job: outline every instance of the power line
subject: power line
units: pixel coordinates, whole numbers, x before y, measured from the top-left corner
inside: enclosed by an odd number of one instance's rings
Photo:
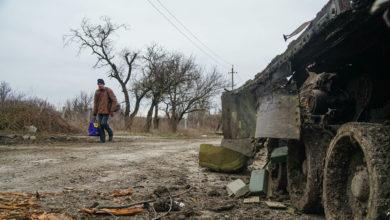
[[[164,14],[161,10],[157,8],[157,6],[152,3],[151,0],[147,0],[155,10],[157,10],[172,26],[188,40],[196,47],[201,51],[212,59],[221,66],[225,67],[226,69],[226,66],[219,61],[214,57],[212,56],[204,50],[198,45],[190,38],[181,30]]]
[[[202,45],[203,45],[205,49],[206,49],[212,54],[216,57],[220,59],[222,61],[229,65],[233,65],[225,59],[223,58],[214,51],[204,43],[188,28],[166,7],[162,4],[160,0],[156,0],[165,10],[166,11],[183,27],[186,31]]]

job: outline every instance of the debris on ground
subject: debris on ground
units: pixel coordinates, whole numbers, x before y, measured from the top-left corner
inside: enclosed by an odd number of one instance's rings
[[[74,219],[70,217],[62,213],[63,214],[54,213],[41,212],[37,213],[33,213],[29,218],[31,220],[72,220]]]
[[[175,204],[182,208],[186,205],[182,202],[174,201]]]
[[[93,209],[81,208],[80,210],[85,213],[90,214],[100,214],[120,216],[121,215],[131,215],[139,213],[143,211],[143,209],[139,208],[133,208],[129,209],[130,208],[113,209],[115,208],[111,209],[106,208],[95,210],[97,209]]]
[[[260,197],[258,196],[252,196],[254,197],[245,198],[243,202],[245,203],[243,204],[254,203],[260,203]]]
[[[180,210],[180,206],[176,203],[170,204],[170,200],[168,199],[169,200],[165,200],[153,203],[153,208],[154,208],[156,212],[166,212],[170,210],[171,209],[173,211],[178,211]]]
[[[283,203],[279,202],[267,201],[263,202],[269,207],[271,208],[278,209],[286,209],[286,207]]]
[[[294,215],[295,213],[295,209],[291,207],[288,207],[286,211],[288,213]]]
[[[226,203],[218,204],[214,204],[214,203],[209,205],[208,209],[211,211],[218,212],[227,211],[233,209],[235,207],[235,203],[233,202],[224,202]]]
[[[25,191],[33,193],[26,198],[35,197],[34,201],[39,207],[31,209],[31,213],[27,213],[31,208],[17,210],[5,209],[0,209],[0,219],[4,219],[5,213],[17,211],[23,215],[12,215],[17,219],[27,219],[34,213],[61,216],[61,212],[75,219],[115,219],[111,214],[90,214],[80,211],[80,208],[99,210],[108,208],[125,209],[132,209],[141,208],[142,212],[127,215],[124,219],[151,219],[155,218],[170,219],[224,219],[226,215],[231,219],[274,219],[301,220],[313,218],[296,210],[293,215],[284,210],[280,210],[268,207],[260,195],[260,203],[254,203],[244,204],[244,198],[229,197],[226,188],[229,183],[239,178],[246,184],[250,183],[250,170],[237,173],[228,173],[213,172],[198,166],[198,156],[199,144],[205,140],[177,140],[149,138],[136,140],[129,142],[108,142],[105,148],[97,148],[95,143],[80,142],[66,143],[58,143],[10,146],[12,145],[1,146],[0,162],[7,168],[0,170],[0,188],[4,191]],[[288,205],[289,201],[288,195],[279,195],[275,192],[270,201],[278,201]],[[131,188],[135,191],[131,195],[114,197],[110,196],[115,190],[125,191]],[[164,208],[165,212],[153,212],[153,203],[162,202],[169,205]],[[170,213],[166,215],[170,202],[169,194],[174,204]],[[220,140],[211,140],[212,145],[220,144]],[[5,202],[0,199],[0,205]],[[174,211],[177,206],[180,210]]]
[[[38,129],[37,128],[36,126],[32,125],[28,127],[28,131],[32,133],[36,133]]]
[[[75,189],[74,187],[64,187],[65,190],[71,191]]]
[[[217,197],[221,195],[216,189],[214,189],[210,190],[207,194],[208,196],[213,197]]]
[[[56,193],[47,192],[39,194],[37,191],[34,195],[33,193],[13,192],[0,192],[0,219],[30,219],[34,220],[55,219],[71,220],[72,218],[67,216],[64,214],[52,213],[48,213],[40,210],[40,206],[35,202],[42,198],[46,195],[55,195]]]
[[[19,192],[1,192],[0,195],[0,219],[24,218],[26,218],[30,215],[28,214],[37,211],[38,205],[35,203],[36,199],[34,195],[32,194],[25,193]]]
[[[129,190],[116,190],[112,193],[109,195],[112,197],[116,197],[129,195],[133,194],[133,190],[131,189],[127,189]]]
[[[181,208],[185,206],[183,202],[175,201],[172,199],[180,196],[189,191],[190,188],[183,192],[175,195],[171,195],[169,191],[166,187],[158,186],[149,197],[154,197],[154,199],[144,200],[145,201],[135,202],[127,205],[115,206],[101,206],[97,201],[89,208],[81,208],[80,210],[85,215],[92,214],[90,215],[103,214],[115,216],[124,215],[133,215],[141,212],[145,209],[150,213],[152,210],[155,214],[154,219],[158,219],[164,216],[166,216],[172,211],[180,211],[180,207]],[[109,196],[120,195],[126,195],[134,193],[131,189],[127,190],[117,190]],[[156,212],[166,212],[158,217]],[[114,198],[114,202],[115,200],[118,198]],[[150,202],[152,205],[151,207]]]
[[[249,186],[244,183],[243,180],[239,179],[238,179],[234,181],[229,183],[226,187],[227,191],[228,191],[228,195],[230,196],[234,195],[236,197],[240,197],[248,193],[249,191]]]
[[[158,186],[157,189],[156,189],[152,192],[158,197],[164,196],[163,195],[168,193],[169,192],[168,188],[167,188],[163,186]]]

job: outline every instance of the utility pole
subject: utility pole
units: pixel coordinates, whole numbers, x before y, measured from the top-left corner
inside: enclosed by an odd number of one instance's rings
[[[232,78],[232,82],[231,87],[232,85],[232,91],[234,87],[234,74],[237,74],[237,72],[234,72],[234,67],[232,64],[232,67],[231,72],[227,72],[233,76],[231,76]]]

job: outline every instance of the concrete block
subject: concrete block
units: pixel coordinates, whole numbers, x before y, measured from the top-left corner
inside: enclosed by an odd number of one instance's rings
[[[276,148],[272,151],[271,155],[270,160],[271,163],[282,163],[286,162],[287,157],[288,153],[288,147],[286,146],[282,147]]]
[[[268,171],[264,169],[259,169],[261,170],[253,170],[251,173],[251,175],[249,187],[250,192],[254,194],[261,194],[265,195],[267,194],[268,180]]]
[[[238,179],[230,183],[226,186],[228,193],[229,197],[230,196],[234,195],[236,197],[240,197],[244,195],[249,192],[249,187],[240,179]]]

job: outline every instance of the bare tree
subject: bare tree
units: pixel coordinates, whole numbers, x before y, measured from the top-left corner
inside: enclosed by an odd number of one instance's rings
[[[12,90],[10,86],[7,82],[3,81],[1,81],[0,84],[0,103],[4,103],[5,102],[7,98],[9,98],[10,95]]]
[[[0,103],[2,104],[6,103],[11,104],[13,104],[24,101],[24,102],[28,102],[32,100],[33,99],[38,99],[33,97],[26,98],[26,96],[24,93],[13,90],[9,83],[5,82],[6,81],[1,81],[0,84]],[[40,101],[41,105],[43,102],[41,99]]]
[[[141,80],[135,82],[133,87],[132,90],[134,95],[135,101],[134,109],[129,118],[128,124],[131,127],[132,124],[136,115],[139,110],[141,101],[149,92],[150,90],[148,86],[146,86],[148,83],[148,79],[146,78],[141,78]]]
[[[135,115],[139,109],[135,108],[131,114],[130,109],[130,100],[129,91],[136,91],[129,88],[131,83],[130,82],[135,65],[136,60],[138,56],[138,52],[132,52],[128,49],[124,49],[119,53],[116,52],[111,37],[114,33],[121,29],[127,29],[124,24],[119,25],[112,23],[110,19],[106,17],[101,18],[102,24],[91,24],[88,19],[84,18],[81,23],[81,29],[70,29],[71,34],[64,36],[65,45],[72,43],[79,45],[79,50],[78,54],[80,54],[82,50],[89,49],[97,59],[94,68],[108,68],[108,76],[117,80],[121,87],[125,100],[125,108],[124,112],[126,119],[126,127],[130,129],[132,120],[129,120],[131,115]],[[120,58],[116,58],[117,55]]]
[[[82,113],[89,111],[92,109],[93,99],[93,94],[89,94],[85,92],[81,91],[79,95],[78,95],[72,99],[67,100],[66,105],[66,109],[73,112]]]
[[[145,132],[149,132],[151,127],[152,122],[153,110],[155,114],[154,119],[155,128],[158,128],[158,104],[161,102],[163,94],[166,92],[169,87],[167,82],[169,81],[169,75],[170,67],[172,64],[169,53],[159,46],[154,44],[147,48],[146,54],[142,57],[145,63],[144,72],[143,70],[145,81],[144,88],[147,88],[150,94],[151,100],[150,106],[147,115],[146,122],[144,128]]]
[[[72,118],[76,116],[74,115],[85,115],[82,117],[88,117],[88,113],[92,111],[93,99],[93,94],[89,94],[85,92],[81,91],[76,97],[67,100],[63,109],[65,117],[68,118]]]
[[[164,102],[165,104],[165,111],[166,115],[169,120],[171,129],[173,132],[177,132],[177,127],[179,123],[183,118],[185,114],[197,111],[203,111],[209,107],[211,98],[220,93],[221,89],[227,86],[227,82],[223,77],[215,68],[208,74],[204,75],[204,70],[198,66],[194,64],[192,58],[186,59],[182,55],[178,55],[178,63],[177,68],[173,69],[170,78],[169,88],[165,96]]]

